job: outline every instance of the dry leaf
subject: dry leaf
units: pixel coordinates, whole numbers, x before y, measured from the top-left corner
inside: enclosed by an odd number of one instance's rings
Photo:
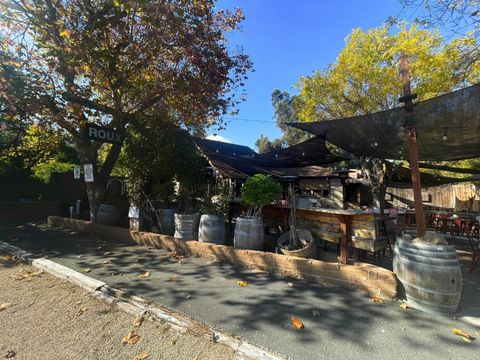
[[[294,287],[294,283],[292,282],[288,282],[288,287]]]
[[[29,278],[38,276],[44,273],[44,271],[42,270],[35,271],[27,270],[26,271],[22,270],[21,269],[20,273],[15,274],[10,277],[14,279],[15,280],[21,280]]]
[[[372,302],[377,303],[384,304],[384,301],[380,298],[377,296],[372,296],[371,299]]]
[[[103,255],[104,257],[109,256],[114,254],[114,252],[108,251],[109,252],[105,252]]]
[[[177,280],[177,276],[178,275],[174,274],[169,277],[169,281],[176,281]]]
[[[12,262],[14,261],[14,257],[10,255],[5,255],[7,256],[3,256],[2,259],[8,262]]]
[[[150,272],[147,271],[147,272],[140,273],[137,277],[137,278],[144,279],[149,277],[150,276]]]
[[[91,271],[91,269],[85,269],[80,272],[84,273],[90,273]]]
[[[139,354],[134,357],[133,360],[142,360],[146,359],[149,355],[148,353],[144,352],[143,352]]]
[[[176,252],[173,252],[169,254],[170,257],[176,259],[182,259],[186,256],[182,255],[181,255]]]
[[[139,316],[135,318],[132,322],[134,327],[138,327],[141,326],[142,322],[143,322],[144,318],[143,316]]]
[[[97,251],[102,250],[102,247],[100,246],[99,245],[96,249]]]
[[[185,299],[190,299],[191,297],[191,295],[189,294],[185,296]]]
[[[292,326],[298,330],[300,330],[304,328],[304,326],[301,320],[297,319],[298,318],[291,317],[290,319]]]
[[[312,313],[314,317],[319,317],[320,315],[320,311],[316,309],[312,310]]]
[[[407,329],[404,327],[400,327],[401,330],[404,331]]]
[[[239,281],[241,280],[237,281],[238,286],[245,287],[249,284],[248,283],[247,281]]]
[[[122,337],[121,343],[125,345],[128,344],[132,345],[137,343],[140,337],[139,335],[135,334],[135,333],[132,329],[126,336]]]
[[[80,316],[87,311],[87,308],[85,307],[83,307],[79,309],[76,315],[76,316]]]
[[[14,357],[16,356],[16,352],[12,350],[8,350],[5,356],[5,358],[9,359]]]
[[[474,340],[476,339],[476,338],[469,334],[459,329],[455,329],[454,328],[450,329],[452,332],[454,334],[458,336],[462,337],[463,340],[469,343]]]
[[[103,264],[108,264],[112,263],[112,260],[107,260],[103,261]]]
[[[4,310],[12,304],[10,303],[4,303],[0,304],[0,312]]]
[[[405,309],[403,310],[412,309],[407,303],[406,303],[402,303],[401,305],[400,303],[400,308]]]

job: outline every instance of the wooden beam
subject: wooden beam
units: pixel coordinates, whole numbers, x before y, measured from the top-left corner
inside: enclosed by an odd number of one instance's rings
[[[455,173],[468,174],[480,174],[480,170],[478,169],[468,169],[453,167],[442,165],[431,164],[425,163],[421,163],[419,164],[420,168],[431,169],[438,170]]]
[[[340,222],[340,229],[341,233],[340,242],[340,255],[338,258],[339,263],[343,264],[347,264],[348,260],[349,245],[350,239],[350,232],[351,234],[350,225],[350,216],[344,215],[337,215]]]
[[[409,145],[409,150],[411,173],[412,182],[414,197],[414,204],[417,222],[417,237],[423,237],[426,232],[425,218],[421,193],[421,183],[419,167],[418,155],[417,138],[415,122],[413,111],[413,105],[410,84],[410,76],[408,66],[408,61],[406,55],[402,55],[400,59],[400,72],[402,79],[405,114],[405,120]]]

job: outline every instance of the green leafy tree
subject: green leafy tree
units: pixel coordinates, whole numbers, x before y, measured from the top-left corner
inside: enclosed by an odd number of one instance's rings
[[[228,11],[215,9],[214,0],[114,0],[85,1],[81,0],[5,0],[0,3],[0,19],[3,29],[0,41],[0,113],[19,123],[31,122],[46,123],[68,134],[72,139],[82,164],[93,164],[95,182],[87,183],[91,220],[95,221],[99,205],[105,197],[106,184],[121,151],[121,143],[110,146],[102,165],[98,161],[100,142],[87,140],[84,135],[86,122],[90,122],[116,129],[121,134],[125,134],[127,127],[143,121],[156,122],[159,117],[151,115],[165,113],[179,125],[200,131],[207,126],[224,127],[221,117],[239,102],[243,95],[235,96],[251,66],[249,58],[241,52],[229,48],[225,34],[237,28],[244,17],[240,10]]]
[[[360,115],[390,109],[399,105],[398,100],[402,93],[402,87],[399,73],[399,57],[403,54],[408,56],[412,81],[412,92],[417,93],[420,101],[478,82],[480,74],[480,65],[475,59],[479,56],[476,40],[470,37],[458,38],[445,43],[439,32],[426,30],[413,26],[409,28],[403,27],[394,32],[389,28],[384,26],[364,32],[360,29],[354,29],[346,39],[346,44],[335,61],[323,70],[314,72],[311,76],[301,77],[296,85],[300,93],[294,98],[294,105],[298,118],[302,121],[319,121]],[[367,163],[377,205],[382,208],[389,170],[387,165],[380,159],[373,159]]]

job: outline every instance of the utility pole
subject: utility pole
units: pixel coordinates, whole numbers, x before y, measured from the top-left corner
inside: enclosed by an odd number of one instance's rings
[[[421,183],[419,167],[416,126],[413,110],[413,100],[418,96],[415,94],[411,94],[410,77],[408,66],[408,61],[406,55],[402,55],[400,59],[400,74],[402,78],[403,94],[399,101],[404,103],[405,115],[405,126],[407,130],[407,134],[409,145],[409,153],[413,191],[415,212],[416,218],[417,237],[423,237],[426,232],[425,218],[421,193]]]

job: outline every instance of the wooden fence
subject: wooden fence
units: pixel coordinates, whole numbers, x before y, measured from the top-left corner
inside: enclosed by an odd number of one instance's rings
[[[480,186],[472,184],[458,184],[454,185],[447,185],[422,189],[422,198],[425,207],[445,210],[452,209],[455,211],[469,211],[480,212]],[[412,189],[393,188],[388,188],[386,200],[394,206],[413,206],[413,193]]]

